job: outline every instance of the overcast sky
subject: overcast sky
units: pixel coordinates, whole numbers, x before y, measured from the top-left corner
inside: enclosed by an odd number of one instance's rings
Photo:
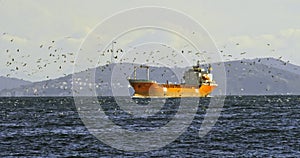
[[[6,76],[20,78],[27,80],[36,81],[59,77],[72,72],[75,60],[76,53],[88,33],[102,21],[123,10],[145,6],[156,6],[169,8],[185,14],[201,24],[210,35],[219,50],[224,61],[248,58],[269,57],[280,58],[295,64],[300,65],[300,54],[298,53],[300,46],[300,1],[296,0],[266,0],[262,1],[258,0],[247,1],[235,0],[220,1],[214,0],[193,0],[189,1],[169,0],[113,0],[105,1],[95,0],[91,1],[71,0],[66,0],[62,1],[58,0],[0,0],[0,50],[1,54],[0,63],[0,76]],[[118,26],[131,21],[128,19],[121,19]],[[184,48],[184,46],[177,46],[177,49]]]

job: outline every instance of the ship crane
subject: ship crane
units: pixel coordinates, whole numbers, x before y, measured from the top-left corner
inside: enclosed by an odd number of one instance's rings
[[[134,79],[137,79],[136,75],[137,77],[136,73],[138,68],[142,68],[146,69],[147,73],[147,80],[151,79],[150,78],[150,75],[149,66],[141,65],[138,67],[139,66],[134,66]]]

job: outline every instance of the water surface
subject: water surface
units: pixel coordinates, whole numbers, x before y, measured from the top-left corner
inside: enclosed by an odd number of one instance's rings
[[[300,96],[246,96],[242,97],[234,96],[226,97],[222,113],[214,127],[207,135],[202,138],[199,137],[198,133],[210,99],[205,98],[201,98],[198,107],[197,113],[191,124],[185,132],[173,142],[162,148],[153,151],[137,153],[124,151],[115,149],[103,143],[91,134],[85,126],[79,117],[73,98],[69,97],[52,98],[0,98],[0,156],[22,156],[26,157],[33,156],[50,157],[57,156],[61,157],[68,156],[98,157],[101,156],[114,157],[119,156],[124,157],[148,157],[152,156],[167,157],[210,157],[214,156],[235,157],[239,156],[248,157],[264,157],[268,156],[283,157],[300,157]],[[103,97],[98,99],[109,117],[113,122],[125,129],[135,131],[152,130],[168,123],[176,113],[178,107],[177,100],[169,99],[165,102],[165,106],[157,113],[149,117],[136,118],[120,109],[111,97]],[[141,106],[147,106],[147,100],[145,102]]]

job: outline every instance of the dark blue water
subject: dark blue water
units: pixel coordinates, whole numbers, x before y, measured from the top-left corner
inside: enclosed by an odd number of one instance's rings
[[[6,156],[35,157],[66,157],[70,156],[93,157],[149,157],[153,156],[164,157],[265,157],[273,156],[276,157],[300,157],[300,96],[263,96],[255,97],[251,96],[243,97],[232,96],[226,98],[224,107],[217,122],[209,133],[200,139],[198,133],[209,102],[209,98],[201,98],[199,107],[196,115],[192,123],[182,135],[166,146],[156,150],[147,152],[129,152],[116,149],[109,146],[99,140],[91,134],[89,132],[80,119],[72,98],[0,98],[0,157]],[[178,108],[177,100],[171,99],[166,101],[166,106],[162,108],[161,113],[158,113],[148,118],[142,118],[138,119],[119,109],[112,98],[99,98],[103,108],[111,120],[116,124],[127,130],[147,130],[156,127],[163,126],[170,121],[175,114]],[[147,106],[147,100],[145,104],[140,106]]]

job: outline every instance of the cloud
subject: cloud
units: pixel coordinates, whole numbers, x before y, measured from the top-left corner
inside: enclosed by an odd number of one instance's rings
[[[295,63],[300,63],[300,58],[296,51],[300,49],[299,42],[300,44],[300,29],[292,28],[281,30],[273,34],[263,34],[255,36],[244,35],[238,36],[234,36],[229,38],[225,45],[227,45],[227,52],[232,54],[236,57],[240,58],[244,57],[248,57],[253,58],[269,56],[276,57],[283,56],[287,60],[293,61]],[[243,52],[248,52],[246,55],[242,56],[239,54]]]
[[[296,29],[290,28],[291,29],[287,29],[280,31],[280,35],[283,37],[290,38],[300,38],[300,29]]]
[[[25,44],[29,41],[28,40],[27,38],[15,35],[7,34],[8,33],[3,33],[0,39],[4,42],[8,42],[9,44],[9,42],[17,44]]]

